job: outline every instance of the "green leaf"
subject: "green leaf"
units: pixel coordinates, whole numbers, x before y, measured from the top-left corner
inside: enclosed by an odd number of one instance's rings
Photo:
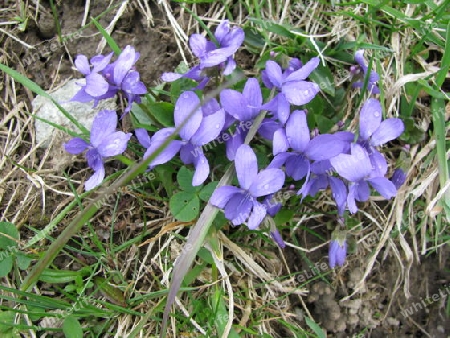
[[[331,120],[321,115],[314,115],[316,122],[318,128],[321,134],[324,134],[330,131],[332,127],[333,127],[335,123]]]
[[[206,186],[205,185],[199,193],[199,198],[203,201],[207,202],[210,198],[212,194],[216,188],[218,183],[218,181],[208,183]]]
[[[12,335],[13,331],[13,327],[16,314],[14,312],[10,311],[1,311],[0,314],[0,329],[1,337],[15,337],[15,334],[14,336]]]
[[[133,127],[139,128],[137,127],[144,128],[148,130],[150,129],[150,128],[154,123],[149,115],[143,110],[139,104],[134,104],[133,103],[131,112],[134,118],[136,119],[137,123],[138,124]]]
[[[177,181],[179,184],[181,189],[187,192],[191,192],[198,191],[202,188],[201,186],[197,186],[197,187],[192,186],[192,181],[194,174],[192,171],[187,168],[183,166],[178,172],[177,177]]]
[[[73,316],[69,316],[65,318],[62,328],[66,338],[83,338],[83,331],[81,326],[78,320]]]
[[[4,259],[0,260],[0,278],[3,277],[7,276],[12,269],[13,261],[12,256],[3,257],[3,258]],[[7,252],[3,251],[2,254]]]
[[[326,93],[334,97],[335,93],[335,87],[333,74],[332,74],[330,69],[326,67],[321,64],[319,64],[319,66],[310,74],[309,78],[319,85],[320,89]]]
[[[22,252],[18,252],[16,255],[16,259],[17,265],[19,268],[19,269],[24,270],[28,269],[29,266],[32,260],[33,259],[27,256],[23,253]]]
[[[0,248],[6,251],[9,248],[13,247],[17,247],[17,242],[12,239],[14,239],[18,240],[19,238],[19,233],[14,224],[13,224],[9,222],[0,222]]]
[[[123,291],[116,287],[110,284],[105,278],[101,277],[95,277],[94,280],[94,284],[97,286],[104,296],[112,302],[119,305],[126,306],[126,300]]]
[[[168,196],[172,196],[173,194],[173,190],[174,186],[172,177],[174,172],[175,172],[172,165],[159,165],[154,169],[157,174],[158,179],[160,180],[166,191]]]
[[[186,222],[194,220],[199,214],[200,201],[198,197],[192,192],[182,191],[172,196],[170,200],[169,206],[172,213],[177,220],[180,221]]]
[[[261,33],[257,31],[257,30],[250,27],[246,27],[245,29],[244,27],[245,36],[245,40],[244,40],[246,45],[256,51],[263,49],[263,48],[265,44],[265,40]]]
[[[305,317],[306,322],[307,324],[313,331],[317,336],[317,338],[326,338],[326,336],[322,328],[316,323],[311,319],[309,317]]]
[[[170,127],[174,126],[174,106],[172,103],[164,102],[152,102],[148,100],[143,100],[144,105],[143,103],[142,107],[147,110],[147,112],[150,116],[150,118],[154,118],[158,122],[165,127]]]
[[[284,225],[292,219],[296,211],[292,210],[281,209],[275,216],[274,219],[275,224],[278,226],[280,225]]]
[[[101,25],[95,18],[91,18],[92,21],[96,27],[100,32],[103,36],[110,47],[114,52],[116,55],[120,55],[122,51],[115,41],[109,34]]]

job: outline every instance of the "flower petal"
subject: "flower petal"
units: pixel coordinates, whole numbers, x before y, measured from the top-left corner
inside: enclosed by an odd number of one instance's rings
[[[369,175],[372,170],[372,166],[366,150],[356,144],[352,144],[352,155],[344,154],[340,154],[330,159],[332,165],[340,176],[348,180],[353,182],[357,182],[361,180],[368,175]]]
[[[280,153],[276,155],[269,165],[268,165],[266,169],[278,169],[282,167],[285,163],[288,158],[292,156],[296,156],[296,154],[287,152],[283,152],[285,153]]]
[[[310,171],[310,161],[302,155],[296,154],[297,155],[290,156],[286,161],[285,167],[286,169],[286,174],[290,177],[291,177],[296,181],[300,180],[306,176],[308,176]]]
[[[370,190],[369,186],[366,181],[359,181],[355,186],[355,191],[354,195],[356,200],[362,202],[363,202],[367,201],[370,195]]]
[[[99,152],[94,148],[90,148],[86,153],[86,157],[88,164],[89,167],[95,171],[102,169],[104,167],[103,160]]]
[[[89,145],[89,144],[82,139],[77,137],[75,137],[64,144],[64,146],[65,150],[71,154],[75,155],[80,153],[84,151]]]
[[[315,83],[306,81],[300,81],[296,82],[290,82],[283,84],[282,91],[286,98],[291,104],[298,105],[303,105],[309,103],[316,95],[320,90],[319,86]]]
[[[203,57],[206,51],[207,41],[207,39],[203,36],[199,34],[192,34],[190,38],[189,39],[189,45],[191,49],[195,56],[199,58]]]
[[[227,20],[223,20],[217,27],[214,35],[220,45],[224,39],[225,39],[226,35],[230,32],[229,21]]]
[[[386,174],[388,166],[385,157],[379,152],[375,149],[371,149],[372,152],[369,155],[370,160],[373,167],[373,170],[371,174],[371,177],[382,177]]]
[[[226,205],[232,196],[241,192],[242,191],[238,188],[234,186],[223,186],[214,190],[214,191],[209,201],[210,204],[221,209],[224,209]]]
[[[134,48],[128,45],[127,45],[123,51],[122,51],[117,60],[114,64],[115,64],[114,69],[114,81],[117,86],[120,86],[124,78],[131,69],[137,60],[137,54]]]
[[[247,107],[246,100],[242,94],[235,90],[228,89],[224,89],[220,94],[220,101],[224,109],[237,120],[244,121],[250,119],[251,114],[251,110]]]
[[[235,161],[236,153],[239,148],[244,142],[245,137],[246,133],[236,133],[232,134],[225,134],[231,136],[231,137],[226,140],[226,155],[229,161]]]
[[[280,66],[274,61],[270,60],[266,62],[265,69],[265,73],[267,78],[272,84],[278,88],[281,88],[283,79],[282,76],[282,70]]]
[[[226,218],[232,221],[232,224],[236,226],[243,223],[247,220],[253,206],[253,198],[247,194],[237,193],[232,196],[226,206],[224,210]]]
[[[273,153],[275,156],[280,153],[282,152],[286,152],[288,148],[288,141],[286,137],[286,132],[284,128],[280,128],[274,133],[273,140]]]
[[[307,147],[305,151],[305,155],[311,160],[320,161],[329,159],[343,152],[346,143],[334,135],[328,134],[323,134],[315,137],[309,142]]]
[[[225,112],[222,108],[215,113],[207,116],[203,118],[199,127],[195,133],[191,138],[191,143],[195,145],[200,146],[204,145],[212,141],[218,137],[222,130],[225,122]]]
[[[403,133],[404,129],[404,125],[401,119],[395,118],[391,118],[385,120],[380,124],[378,129],[373,133],[371,140],[371,145],[376,146],[382,145],[398,137]]]
[[[143,128],[139,128],[135,129],[135,134],[140,144],[145,148],[149,148],[151,143],[151,140],[147,130]]]
[[[93,66],[92,72],[99,72],[104,70],[109,64],[111,59],[114,54],[113,52],[112,52],[105,56],[101,55],[99,55],[92,57],[90,61]]]
[[[208,177],[210,170],[209,164],[208,161],[203,153],[201,151],[198,156],[194,158],[194,160],[195,172],[193,177],[192,184],[194,186],[198,186],[204,183],[205,181]]]
[[[242,144],[238,149],[236,153],[235,160],[235,166],[238,180],[240,185],[243,189],[248,190],[253,181],[255,180],[258,173],[257,159],[255,154],[251,148],[247,144]]]
[[[344,213],[346,204],[347,196],[347,189],[344,183],[339,178],[335,177],[329,177],[330,186],[331,188],[332,194],[337,206],[338,210],[338,213],[341,217]]]
[[[105,171],[104,167],[102,167],[94,172],[94,174],[86,181],[84,186],[86,191],[88,191],[92,189],[101,184],[105,176]]]
[[[259,197],[268,195],[276,192],[281,189],[284,183],[285,179],[285,175],[283,171],[279,169],[266,169],[258,173],[256,177],[252,177],[253,181],[249,188],[249,193],[254,197]]]
[[[369,98],[364,104],[361,110],[360,115],[360,119],[359,123],[360,129],[360,137],[364,140],[368,140],[377,129],[380,125],[382,117],[382,110],[380,102],[377,99]]]
[[[90,134],[90,143],[95,147],[97,147],[113,133],[116,131],[118,119],[116,112],[111,110],[101,110],[95,117],[92,126]]]
[[[169,161],[179,152],[182,145],[182,142],[178,140],[172,140],[164,150],[160,153],[150,162],[149,166],[153,167],[154,166],[165,163]],[[144,155],[144,159],[147,158],[157,150],[162,143],[156,142],[152,142],[152,144],[150,148],[148,148],[148,149]]]
[[[93,73],[86,76],[86,81],[85,92],[90,95],[96,97],[106,94],[109,88],[109,84],[108,83],[103,76],[97,73]]]
[[[125,134],[125,133],[121,131],[117,131],[109,135],[107,139],[103,140],[103,141],[97,148],[99,152],[102,157],[114,156],[118,155],[122,153],[126,150],[128,142],[132,134],[130,133]]]
[[[246,99],[248,104],[253,108],[253,115],[256,115],[247,119],[249,119],[254,118],[258,113],[263,101],[262,95],[261,88],[257,79],[255,78],[249,78],[246,83],[243,91],[243,95]]]
[[[200,100],[194,92],[190,91],[187,91],[180,95],[175,105],[175,112],[174,114],[175,126],[178,127],[187,120],[187,121],[181,129],[180,131],[180,135],[183,140],[190,140],[195,133],[198,129],[202,121],[203,117],[202,111],[199,107],[194,111],[195,108],[200,104]]]
[[[290,105],[286,98],[284,94],[281,93],[277,95],[277,108],[276,115],[279,121],[284,125],[285,125],[289,117],[290,113]]]
[[[250,230],[254,230],[258,227],[265,217],[267,212],[266,208],[260,203],[256,201],[253,204],[253,208],[247,223],[247,225]]]
[[[316,69],[319,64],[320,60],[319,57],[314,57],[308,61],[304,66],[292,73],[287,77],[285,81],[287,82],[292,81],[301,81],[305,79]]]
[[[310,141],[310,131],[307,124],[306,115],[304,111],[295,110],[291,115],[288,120],[286,124],[286,131],[287,139],[289,144],[292,149],[298,152],[304,152],[307,146]]]
[[[90,74],[91,70],[88,60],[88,58],[84,55],[81,54],[77,56],[74,63],[78,71],[84,75],[86,75]]]
[[[387,199],[389,199],[395,196],[397,192],[397,189],[395,185],[385,177],[378,177],[368,180],[370,183],[380,194],[381,195]]]

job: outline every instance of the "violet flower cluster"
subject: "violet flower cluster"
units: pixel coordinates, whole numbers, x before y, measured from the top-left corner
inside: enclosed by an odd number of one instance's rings
[[[313,133],[308,126],[306,105],[320,92],[320,86],[307,78],[319,65],[320,59],[314,56],[304,64],[294,57],[285,69],[274,60],[267,61],[260,81],[256,78],[249,78],[241,91],[230,89],[223,89],[218,98],[202,103],[201,94],[192,90],[205,88],[212,73],[230,75],[237,66],[233,56],[244,41],[244,32],[240,27],[230,28],[229,21],[224,21],[216,28],[213,42],[198,34],[191,35],[189,42],[193,53],[199,62],[184,74],[164,73],[161,78],[168,83],[186,77],[197,82],[194,89],[182,92],[174,105],[174,126],[161,129],[151,135],[143,128],[135,129],[135,136],[145,150],[144,159],[150,157],[164,142],[169,144],[149,163],[149,170],[168,162],[178,155],[182,162],[195,168],[192,186],[202,185],[210,176],[210,166],[205,146],[244,125],[251,127],[261,112],[266,111],[266,117],[257,129],[259,136],[271,145],[270,152],[273,156],[267,168],[259,168],[254,149],[244,142],[248,128],[226,138],[226,156],[235,166],[238,185],[222,186],[215,190],[209,202],[224,211],[225,217],[235,226],[245,223],[249,229],[257,229],[267,217],[274,217],[282,207],[283,201],[273,202],[276,194],[296,187],[297,194],[303,198],[316,195],[319,190],[330,188],[340,218],[347,210],[352,214],[358,211],[357,202],[367,201],[371,193],[370,186],[386,199],[392,198],[405,180],[404,173],[397,170],[391,180],[387,179],[388,165],[380,147],[400,136],[404,129],[402,121],[397,118],[383,119],[383,109],[378,99],[371,97],[365,101],[359,113],[359,127],[357,132],[343,131],[327,134]],[[112,54],[95,56],[90,61],[82,54],[74,61],[77,68],[86,78],[86,83],[72,99],[84,102],[93,100],[96,105],[99,100],[112,97],[119,91],[123,92],[128,100],[127,113],[146,91],[134,66],[140,55],[128,45],[112,64]],[[94,121],[89,143],[76,137],[64,145],[67,151],[75,155],[87,149],[86,156],[89,165],[95,172],[84,187],[89,190],[101,183],[105,175],[104,159],[124,152],[131,135],[116,130],[117,114],[111,111],[101,111]],[[347,245],[344,236],[331,240],[329,255],[330,267],[344,265]],[[373,70],[369,75],[362,51],[356,51],[355,60],[368,78],[368,94],[379,94],[378,75]],[[270,235],[281,248],[285,245],[281,235],[276,228],[270,228]],[[264,102],[262,85],[274,93],[273,98]],[[353,86],[361,88],[363,82],[356,82]],[[176,128],[180,128],[179,135],[174,135]]]

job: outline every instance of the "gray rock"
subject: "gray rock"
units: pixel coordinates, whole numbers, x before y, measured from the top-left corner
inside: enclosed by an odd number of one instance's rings
[[[69,102],[72,97],[82,88],[77,83],[82,84],[86,83],[84,79],[73,79],[55,91],[49,93],[52,97],[76,119],[79,123],[83,125],[90,131],[95,115],[102,109],[117,110],[116,97],[100,101],[97,107],[93,109],[93,101],[87,103],[73,102]],[[42,118],[78,133],[80,132],[78,128],[70,122],[50,100],[42,96],[38,95],[32,102],[33,112],[38,117]],[[56,129],[39,119],[35,119],[36,137],[36,141],[42,149],[49,146],[52,136]],[[67,140],[70,138],[68,135]]]

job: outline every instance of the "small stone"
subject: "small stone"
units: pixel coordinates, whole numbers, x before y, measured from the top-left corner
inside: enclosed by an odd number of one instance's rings
[[[400,322],[400,321],[392,317],[389,317],[386,319],[388,324],[392,326],[398,326]]]
[[[99,111],[104,109],[113,110],[117,110],[116,97],[100,101],[97,107],[93,108],[93,101],[85,103],[70,101],[75,94],[80,90],[81,85],[85,83],[85,79],[73,79],[55,91],[48,93],[81,124],[90,130],[94,117]],[[42,96],[38,95],[32,102],[33,112],[36,116],[69,129],[77,133],[80,133],[79,129],[69,121],[57,107],[48,99]],[[36,141],[39,145],[42,141],[41,148],[48,148],[53,134],[56,129],[39,119],[35,119],[36,137]],[[71,138],[68,134],[65,142]]]

